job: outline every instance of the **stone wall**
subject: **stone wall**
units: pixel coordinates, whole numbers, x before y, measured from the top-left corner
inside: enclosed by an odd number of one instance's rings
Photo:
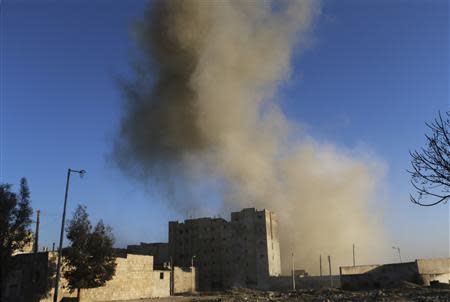
[[[139,299],[155,297],[166,297],[170,295],[170,271],[153,271],[153,256],[134,255],[130,254],[125,258],[118,257],[116,260],[117,263],[115,276],[102,287],[81,290],[81,301],[85,302]],[[69,293],[66,285],[67,283],[62,277],[58,301],[65,297],[76,297],[76,292]],[[42,299],[41,302],[52,302],[53,290],[48,299]]]
[[[171,272],[168,270],[155,270],[152,274],[152,282],[150,286],[151,288],[151,296],[154,297],[166,297],[170,295],[170,276]]]
[[[195,292],[197,280],[196,279],[196,272],[194,268],[186,268],[174,267],[173,271],[174,277],[174,284],[173,293],[176,294],[191,293]]]

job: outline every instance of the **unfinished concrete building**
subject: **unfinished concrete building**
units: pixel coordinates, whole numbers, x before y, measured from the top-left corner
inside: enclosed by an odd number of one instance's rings
[[[227,221],[221,218],[208,218],[190,219],[183,222],[169,222],[169,254],[175,266],[189,266],[194,264],[198,273],[198,286],[200,290],[213,290],[239,286],[257,288],[268,288],[270,277],[280,275],[281,271],[279,242],[278,235],[278,224],[275,214],[267,210],[256,211],[253,207],[241,211],[231,213],[231,221]]]

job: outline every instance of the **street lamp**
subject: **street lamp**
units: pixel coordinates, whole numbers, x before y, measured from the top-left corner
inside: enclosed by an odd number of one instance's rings
[[[400,251],[400,247],[393,246],[392,248],[395,250],[397,250],[400,261],[400,263],[402,263],[401,252]]]
[[[195,279],[196,271],[194,276],[194,260],[196,257],[194,254],[191,258],[191,289],[193,294],[195,291]]]
[[[86,174],[86,170],[74,170],[69,168],[67,172],[67,179],[66,184],[65,195],[63,211],[61,227],[60,238],[58,252],[57,268],[56,269],[55,287],[53,299],[53,302],[57,302],[58,297],[59,283],[61,267],[62,249],[63,242],[64,230],[66,211],[67,202],[69,186],[71,172],[79,174],[81,178]]]

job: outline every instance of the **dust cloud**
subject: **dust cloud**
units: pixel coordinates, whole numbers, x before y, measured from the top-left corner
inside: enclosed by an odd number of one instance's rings
[[[135,65],[135,78],[124,83],[126,109],[115,147],[116,159],[123,170],[142,179],[176,191],[178,197],[168,198],[175,209],[199,208],[198,200],[207,196],[216,196],[221,213],[246,207],[266,208],[275,212],[279,218],[283,269],[289,271],[291,250],[296,252],[296,266],[317,274],[319,255],[332,255],[333,266],[352,264],[352,243],[357,244],[357,262],[376,261],[381,252],[380,243],[385,235],[382,227],[379,195],[384,171],[383,164],[371,154],[353,150],[345,150],[329,143],[317,141],[283,114],[277,98],[277,89],[290,78],[291,59],[308,45],[312,27],[320,12],[319,1],[198,1],[184,0],[151,2],[142,20],[137,24],[135,35],[141,54]]]

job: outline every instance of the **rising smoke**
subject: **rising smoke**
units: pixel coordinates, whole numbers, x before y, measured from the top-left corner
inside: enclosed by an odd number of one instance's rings
[[[197,1],[186,0],[152,2],[144,18],[137,26],[136,36],[142,55],[135,69],[136,78],[125,85],[126,111],[116,145],[117,160],[123,169],[143,179],[172,185],[186,198],[174,198],[171,202],[175,209],[198,206],[192,196],[192,187],[214,184],[204,190],[220,196],[222,213],[244,207],[267,208],[277,213],[280,223],[282,260],[289,259],[290,251],[295,249],[297,266],[317,273],[319,255],[332,255],[335,264],[351,264],[352,242],[357,244],[359,262],[367,260],[369,255],[376,256],[378,243],[383,235],[375,209],[374,198],[382,172],[376,168],[377,162],[370,156],[351,151],[343,151],[332,145],[318,142],[301,132],[296,124],[286,118],[276,102],[277,87],[289,78],[292,53],[299,53],[308,41],[308,33],[320,9],[317,1]],[[283,261],[284,270],[289,266],[289,261]]]

